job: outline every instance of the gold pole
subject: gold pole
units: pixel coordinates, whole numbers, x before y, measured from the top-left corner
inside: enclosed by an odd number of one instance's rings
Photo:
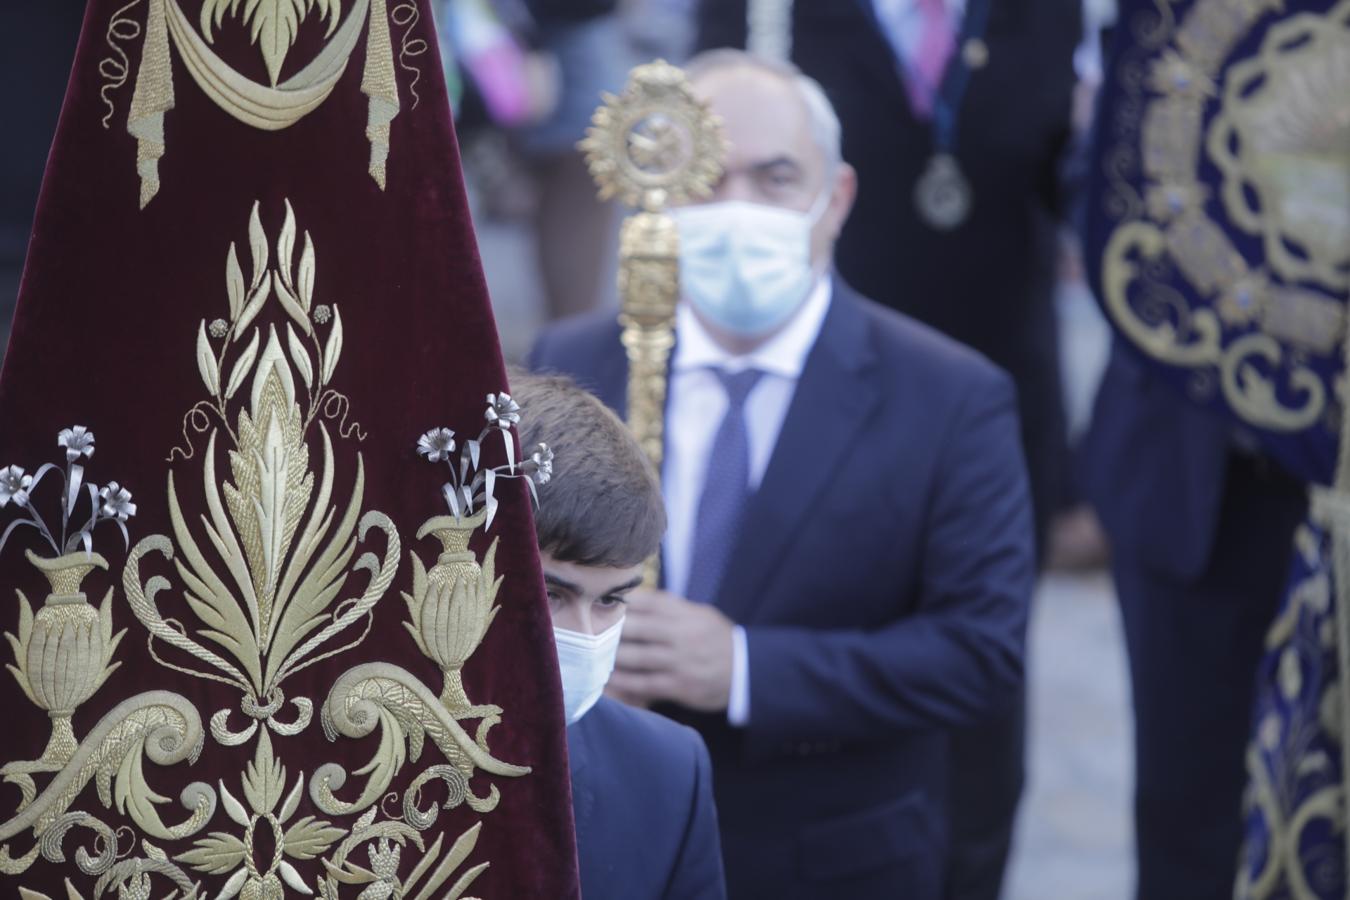
[[[621,226],[618,283],[621,305],[622,342],[628,356],[627,422],[660,476],[663,461],[665,406],[669,357],[675,342],[674,322],[679,293],[679,246],[676,225],[666,211],[668,206],[706,197],[720,178],[726,149],[718,120],[693,94],[681,70],[660,60],[634,68],[621,95],[606,94],[581,145],[603,201],[615,197],[636,210]],[[660,560],[652,558],[644,571],[647,585],[657,584]]]

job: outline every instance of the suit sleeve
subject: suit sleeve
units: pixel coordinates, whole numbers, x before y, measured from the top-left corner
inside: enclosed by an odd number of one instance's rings
[[[691,729],[685,729],[695,749],[692,802],[679,855],[664,897],[668,900],[725,900],[726,896],[718,822],[712,790],[712,774],[708,752],[701,738]]]
[[[524,360],[524,368],[531,372],[538,372],[550,368],[556,364],[553,358],[552,346],[553,342],[551,330],[545,327],[537,336]]]
[[[926,518],[919,603],[879,629],[821,631],[797,627],[747,626],[751,700],[746,738],[750,756],[774,755],[804,746],[876,739],[898,732],[970,726],[998,713],[1017,694],[1022,684],[1026,620],[1035,577],[1030,501],[1011,382],[1001,375],[968,393],[947,434]]]

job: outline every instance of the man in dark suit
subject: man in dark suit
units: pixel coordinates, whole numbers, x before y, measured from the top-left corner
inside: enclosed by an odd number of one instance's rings
[[[671,522],[663,552],[664,591],[633,592],[611,688],[631,700],[654,703],[701,731],[712,756],[729,891],[735,898],[940,898],[948,837],[947,795],[950,732],[998,715],[1020,691],[1026,615],[1034,575],[1031,517],[1011,382],[979,355],[854,293],[831,269],[832,247],[855,196],[855,174],[839,157],[839,123],[818,85],[793,69],[725,50],[690,63],[690,80],[724,121],[730,148],[725,174],[709,203],[679,209],[682,290],[667,412],[663,489]],[[533,367],[571,372],[617,411],[625,407],[626,360],[612,316],[566,321],[544,332],[531,359]]]
[[[866,186],[838,241],[837,264],[840,275],[867,297],[928,324],[979,351],[1010,374],[1015,382],[1035,518],[1038,555],[1044,548],[1050,520],[1062,499],[1066,446],[1052,293],[1056,243],[1055,227],[1062,206],[1057,171],[1071,133],[1074,49],[1081,37],[1081,0],[748,0],[703,0],[699,7],[699,47],[747,46],[781,50],[825,88],[843,124],[843,155]],[[1023,711],[1019,702],[1008,716],[956,740],[953,786],[956,825],[948,897],[952,900],[996,900],[1023,780]],[[968,209],[960,221],[934,223],[922,208],[923,185],[939,154],[953,158],[968,190]]]
[[[1113,568],[1129,654],[1135,719],[1135,825],[1139,874],[1136,895],[1142,900],[1226,900],[1230,897],[1243,834],[1242,797],[1247,778],[1245,763],[1257,668],[1288,575],[1293,535],[1306,504],[1304,487],[1254,450],[1255,444],[1217,416],[1203,411],[1147,370],[1134,351],[1117,342],[1102,383],[1083,450],[1085,488],[1112,542]]]
[[[656,475],[627,428],[595,398],[566,379],[511,373],[514,396],[522,407],[521,444],[532,454],[526,465],[535,468],[540,504],[535,523],[561,670],[582,895],[590,900],[723,900],[726,896],[708,752],[693,730],[649,711],[633,708],[600,696],[613,665],[628,595],[642,580],[643,562],[657,551],[666,524]]]

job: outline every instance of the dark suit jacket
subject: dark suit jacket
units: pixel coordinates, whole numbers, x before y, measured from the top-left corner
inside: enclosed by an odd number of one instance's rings
[[[1135,351],[1116,343],[1098,392],[1092,422],[1082,448],[1084,492],[1095,507],[1112,542],[1117,564],[1138,567],[1178,585],[1196,581],[1210,565],[1222,502],[1233,428],[1225,420],[1197,409],[1182,394],[1147,369]]]
[[[931,125],[912,114],[894,52],[874,16],[872,0],[794,0],[791,59],[822,84],[841,120],[844,158],[859,172],[859,194],[836,248],[836,265],[845,279],[867,297],[909,315],[974,348],[1011,374],[1017,386],[1039,532],[1057,503],[1065,442],[1052,295],[1056,243],[1055,222],[1060,206],[1057,171],[1070,135],[1071,93],[1076,82],[1071,55],[1081,36],[1080,0],[993,0],[986,32],[988,63],[972,75],[958,117],[958,160],[973,189],[974,204],[967,222],[951,232],[938,232],[919,219],[913,200],[914,186],[933,151]],[[698,47],[745,46],[746,0],[701,0]]]
[[[722,900],[726,895],[708,751],[696,733],[661,716],[603,698],[567,731],[583,900]]]
[[[1030,512],[1011,382],[979,356],[917,323],[859,297],[837,279],[831,306],[807,360],[761,486],[751,502],[716,605],[747,630],[751,721],[743,730],[728,726],[724,717],[675,712],[702,732],[712,755],[730,893],[733,897],[937,898],[945,850],[948,729],[975,724],[999,712],[1021,687],[1025,624],[1033,577]],[[612,316],[590,316],[562,323],[545,332],[531,357],[534,368],[570,373],[622,414],[627,363]],[[566,477],[566,460],[558,460],[558,477]]]

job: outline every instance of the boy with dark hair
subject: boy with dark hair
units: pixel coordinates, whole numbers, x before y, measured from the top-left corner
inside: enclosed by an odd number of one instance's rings
[[[708,753],[698,733],[663,717],[601,696],[616,658],[627,593],[641,584],[644,561],[658,550],[667,522],[656,473],[627,429],[601,402],[566,379],[512,372],[513,396],[522,408],[520,434],[523,450],[541,470],[536,527],[562,677],[582,891],[586,900],[724,899],[725,891]]]

